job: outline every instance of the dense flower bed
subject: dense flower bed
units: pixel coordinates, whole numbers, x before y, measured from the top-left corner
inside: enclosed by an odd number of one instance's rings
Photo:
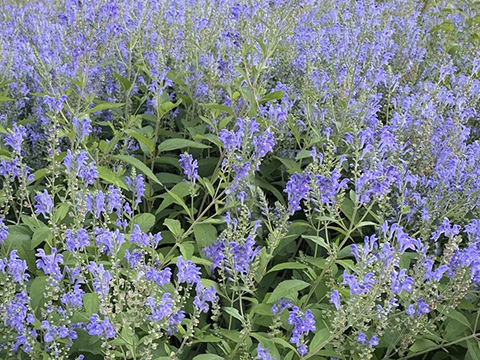
[[[479,1],[346,0],[109,0],[4,1],[0,6],[0,279],[0,359],[287,359],[480,359],[478,293],[480,282],[480,11]]]

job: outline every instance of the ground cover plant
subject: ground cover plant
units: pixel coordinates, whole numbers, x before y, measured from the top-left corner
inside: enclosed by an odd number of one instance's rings
[[[81,0],[4,1],[0,5],[0,359],[279,359],[480,359],[479,289],[480,279],[480,1],[226,0]]]

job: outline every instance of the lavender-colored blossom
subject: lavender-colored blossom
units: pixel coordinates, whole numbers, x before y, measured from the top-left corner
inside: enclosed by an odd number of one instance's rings
[[[257,355],[256,359],[263,360],[275,360],[265,348],[264,350],[260,344],[258,344],[257,349]]]
[[[296,344],[298,349],[303,343],[301,340],[302,337],[307,335],[311,331],[316,331],[314,316],[310,309],[307,309],[303,314],[297,306],[293,306],[291,311],[289,312],[288,323],[294,326],[290,340],[290,342]]]
[[[69,292],[64,294],[61,299],[61,302],[71,308],[79,308],[83,306],[83,295],[86,293],[81,289],[80,284],[75,284],[74,288],[73,290]]]
[[[187,179],[195,184],[195,183],[199,176],[198,175],[198,164],[197,160],[193,160],[193,158],[191,154],[182,154],[180,155],[180,159],[179,161],[183,171],[184,175],[187,176]]]
[[[180,283],[184,282],[188,284],[200,283],[200,268],[193,264],[190,260],[186,261],[183,260],[182,256],[179,256],[177,260],[177,265],[178,271],[177,278]]]
[[[104,212],[105,212],[105,194],[100,189],[97,194],[95,198],[95,207],[94,205],[95,211],[95,216],[96,218],[100,218],[101,213]]]
[[[280,298],[278,301],[278,305],[276,302],[273,306],[272,305],[271,312],[276,316],[280,314],[286,309],[290,308],[291,306],[291,301],[289,300],[285,300],[284,298]]]
[[[85,118],[80,121],[75,117],[74,117],[72,121],[72,123],[74,126],[76,132],[76,136],[78,137],[80,141],[83,141],[85,137],[89,135],[92,131],[91,121],[90,120]]]
[[[8,237],[8,228],[4,223],[4,219],[0,218],[0,244],[3,244],[5,239]]]
[[[124,258],[126,259],[131,269],[135,270],[138,264],[142,261],[143,257],[143,253],[140,251],[136,249],[131,252],[127,249],[125,252]]]
[[[123,208],[122,203],[122,198],[120,190],[113,187],[114,186],[109,186],[109,192],[107,196],[108,210],[109,213],[111,213],[115,210],[118,216],[120,216],[120,213]]]
[[[11,251],[9,259],[7,264],[6,258],[1,262],[0,267],[4,273],[7,266],[7,273],[12,276],[13,281],[21,284],[28,279],[30,275],[25,273],[28,268],[26,261],[19,258],[17,254],[17,249]]]
[[[411,304],[407,307],[406,312],[409,316],[413,316],[415,313],[415,309],[413,305]]]
[[[144,196],[145,188],[144,179],[143,175],[139,174],[140,175],[137,175],[135,182],[135,187],[134,191],[135,195],[135,207],[136,207],[142,202],[141,198]]]
[[[109,290],[109,284],[112,279],[109,271],[104,269],[103,264],[98,265],[94,262],[92,260],[86,268],[94,276],[93,281],[93,287],[97,294],[99,294],[101,299],[105,299],[107,297]]]
[[[44,192],[39,194],[34,197],[35,202],[36,200],[35,209],[35,214],[37,214],[41,213],[46,218],[49,216],[53,209],[54,205],[52,200],[46,189],[45,188]]]
[[[146,271],[145,275],[145,279],[154,281],[156,283],[160,286],[164,286],[165,284],[169,283],[171,279],[172,273],[170,268],[166,268],[160,271],[154,268],[150,268]]]
[[[15,122],[12,126],[12,132],[5,135],[4,141],[4,145],[12,147],[13,151],[17,153],[19,155],[22,149],[22,143],[26,135],[26,131],[24,126],[20,126],[19,128]]]
[[[152,319],[152,320],[157,322],[162,320],[170,316],[173,312],[173,300],[171,297],[170,293],[164,293],[161,300],[157,305],[152,297],[147,297],[147,304],[150,308],[152,313],[153,314],[148,316],[148,319]]]
[[[101,228],[95,228],[95,242],[99,248],[102,252],[108,255],[115,255],[118,251],[125,240],[124,234],[120,233],[118,229],[113,232],[108,231]]]
[[[330,303],[332,303],[338,311],[341,305],[340,300],[340,296],[338,291],[336,290],[334,290],[331,295],[330,298]]]
[[[86,325],[86,329],[89,335],[96,335],[100,337],[104,336],[104,334],[106,338],[113,338],[117,335],[111,323],[110,322],[108,316],[101,320],[98,314],[93,314],[89,319],[90,322]]]
[[[209,307],[207,303],[208,301],[212,304],[218,300],[215,289],[212,284],[211,288],[206,288],[198,284],[196,288],[196,293],[197,293],[193,302],[193,305],[197,308],[200,313],[204,312],[204,313],[208,312]]]
[[[301,175],[296,172],[292,175],[290,179],[287,183],[284,192],[288,194],[289,210],[292,214],[296,211],[301,210],[300,203],[302,199],[306,200],[310,189],[309,184],[311,178],[308,173]]]
[[[36,255],[39,259],[36,260],[37,269],[43,269],[44,273],[49,276],[56,282],[60,281],[63,277],[61,269],[59,265],[64,263],[63,254],[57,253],[57,248],[51,248],[51,254],[47,255],[43,249],[38,249]]]
[[[87,230],[83,229],[78,230],[76,233],[73,233],[71,229],[67,229],[65,233],[66,245],[66,249],[69,251],[83,251],[85,247],[89,246],[90,244],[88,237],[88,233]]]

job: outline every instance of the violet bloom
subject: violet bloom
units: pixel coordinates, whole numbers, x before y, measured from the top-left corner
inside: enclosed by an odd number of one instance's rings
[[[35,210],[35,214],[40,214],[38,213],[44,214],[42,215],[46,218],[49,216],[46,214],[50,214],[53,209],[53,202],[51,198],[46,189],[45,189],[43,193],[40,193],[34,197],[35,202],[36,200]]]
[[[184,153],[186,154],[180,154],[180,158],[179,162],[183,170],[184,175],[187,176],[187,179],[195,184],[197,178],[198,179],[199,178],[198,171],[198,164],[197,160],[193,160],[193,158],[191,154]]]
[[[12,127],[12,132],[5,135],[4,141],[4,145],[12,147],[13,151],[18,154],[21,152],[23,139],[24,139],[26,135],[26,131],[24,126],[19,127],[14,123]]]
[[[5,268],[7,265],[7,273],[12,275],[13,281],[22,284],[31,276],[25,273],[28,268],[26,261],[19,258],[17,254],[17,250],[12,250],[9,257],[8,264],[5,258],[0,264],[0,268],[2,268],[2,271],[5,272]]]
[[[66,245],[66,249],[69,251],[77,252],[78,251],[83,251],[85,247],[89,246],[90,244],[88,237],[88,233],[85,229],[81,229],[74,233],[70,230],[72,229],[68,229],[65,233]]]
[[[80,141],[83,141],[85,137],[89,135],[92,131],[91,121],[90,120],[85,118],[80,121],[75,117],[74,117],[72,122],[74,126],[76,132],[76,136],[78,137]]]
[[[89,335],[96,335],[100,337],[104,335],[108,338],[115,338],[116,333],[107,316],[101,322],[98,314],[93,314],[90,318],[90,323],[86,324],[86,329]]]
[[[275,360],[270,354],[267,350],[263,349],[261,345],[259,344],[258,343],[257,350],[257,355],[256,359],[263,360]]]
[[[300,351],[300,347],[303,343],[302,344],[301,339],[302,335],[307,335],[311,331],[316,331],[314,316],[310,309],[308,309],[302,314],[298,306],[294,306],[289,313],[288,322],[291,325],[295,325],[292,331],[292,335],[289,342],[297,345],[297,349]],[[307,349],[306,348],[302,348],[301,350]]]
[[[137,175],[135,182],[135,190],[134,188],[135,196],[135,208],[142,202],[141,199],[144,195],[145,189],[144,179],[143,175],[139,174],[140,175]]]
[[[63,277],[61,269],[59,265],[63,263],[63,255],[58,253],[56,248],[51,248],[51,254],[47,255],[43,249],[38,249],[36,255],[39,259],[36,262],[37,269],[43,269],[44,273],[51,276],[55,281],[60,281]]]
[[[178,273],[177,276],[179,283],[185,282],[186,284],[200,283],[200,268],[198,267],[189,260],[185,262],[180,255],[177,260]]]
[[[296,172],[292,175],[290,179],[287,183],[284,192],[288,194],[289,210],[292,214],[296,211],[301,210],[300,203],[301,199],[307,199],[308,194],[309,190],[310,174],[305,174],[301,175]]]
[[[340,300],[340,296],[338,291],[336,290],[335,289],[331,295],[330,299],[330,303],[332,303],[338,311],[341,305]]]
[[[8,228],[5,224],[4,226],[4,219],[0,218],[0,244],[3,244],[5,239],[7,238],[8,234]]]
[[[209,307],[207,301],[212,304],[218,300],[218,296],[216,296],[216,291],[212,284],[210,288],[206,288],[199,284],[198,284],[196,288],[197,295],[195,297],[193,304],[198,310],[200,313],[204,312],[204,313],[208,312]]]

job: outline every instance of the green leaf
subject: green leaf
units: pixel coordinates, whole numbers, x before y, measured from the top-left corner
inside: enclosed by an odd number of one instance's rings
[[[119,108],[125,105],[124,103],[102,103],[95,106],[95,107],[86,111],[86,114],[94,113],[99,111],[104,110],[115,108]]]
[[[119,73],[115,72],[114,73],[114,77],[118,79],[124,91],[127,91],[131,89],[132,85],[132,83],[126,78],[120,75]]]
[[[198,355],[193,358],[193,360],[224,360],[225,358],[215,354],[204,354],[202,355]]]
[[[164,152],[174,150],[176,150],[189,147],[194,148],[202,148],[200,149],[210,148],[210,146],[201,143],[186,139],[167,139],[158,146],[158,151],[160,152]]]
[[[190,216],[190,210],[181,197],[180,197],[174,192],[167,189],[165,189],[168,194],[174,199],[174,202],[183,207],[183,208]]]
[[[410,347],[410,351],[413,353],[414,353],[427,350],[430,349],[434,349],[438,346],[432,341],[427,339],[417,339],[414,344]]]
[[[277,286],[268,300],[267,303],[273,303],[282,297],[286,298],[291,295],[303,289],[309,287],[307,286],[311,285],[301,280],[285,280]]]
[[[137,224],[140,228],[142,232],[146,232],[150,231],[155,224],[155,217],[153,214],[149,213],[140,213],[142,214],[137,214],[133,219],[134,224]]]
[[[164,220],[164,224],[171,232],[175,237],[178,237],[181,233],[182,231],[180,222],[177,220],[168,218]]]
[[[288,263],[284,263],[276,265],[268,271],[268,273],[282,270],[289,269],[305,269],[309,267],[307,265],[295,262],[286,262]]]
[[[85,293],[83,297],[83,303],[85,310],[89,317],[93,314],[99,312],[100,299],[99,298],[97,293]]]
[[[132,156],[122,155],[116,155],[112,157],[114,158],[123,161],[127,163],[128,163],[136,168],[149,178],[155,182],[160,185],[163,185],[146,165],[136,158]]]
[[[449,318],[453,319],[469,328],[472,326],[466,316],[461,313],[461,312],[454,309],[449,309],[448,312],[441,312],[443,313]]]
[[[330,248],[328,244],[326,242],[322,237],[316,236],[302,235],[302,237],[308,240],[310,240],[322,247],[328,251]]]
[[[13,99],[8,97],[2,96],[0,96],[0,102],[13,101],[15,100]]]
[[[478,341],[476,341],[473,339],[469,339],[467,342],[468,352],[472,359],[473,360],[480,360],[480,350]]]
[[[51,240],[53,240],[53,235],[51,229],[48,227],[42,227],[35,230],[32,238],[31,245],[31,249],[34,249],[44,241],[50,245],[51,246],[52,245]]]
[[[300,164],[296,161],[292,159],[285,158],[281,158],[276,156],[273,156],[273,158],[278,159],[287,169],[290,175],[296,172],[299,173],[301,172]]]
[[[36,310],[43,305],[45,299],[44,296],[45,291],[47,283],[47,277],[45,276],[37,276],[33,281],[30,287],[29,294],[31,298],[31,305],[34,310]]]
[[[45,169],[40,169],[36,171],[33,175],[34,175],[34,179],[37,180],[38,180],[42,178],[46,175],[46,171],[48,170]]]
[[[266,95],[259,100],[259,104],[262,104],[272,100],[280,99],[284,97],[285,93],[281,91],[275,91],[271,93]]]
[[[127,129],[126,131],[125,129],[125,133],[131,136],[141,143],[145,145],[152,154],[155,148],[154,145],[151,140],[150,140],[143,135],[131,129]]]
[[[217,240],[217,233],[216,229],[213,225],[200,223],[195,225],[193,229],[195,238],[199,249],[203,249]]]
[[[99,177],[103,180],[118,187],[128,190],[128,188],[126,184],[112,171],[108,168],[103,166],[98,166],[97,169]]]
[[[326,342],[330,337],[330,333],[328,329],[327,328],[323,328],[316,333],[309,347],[312,350],[319,350],[324,346],[320,347],[322,344],[326,346]]]
[[[222,309],[226,312],[226,313],[239,320],[242,322],[243,322],[243,319],[238,310],[238,309],[230,307],[226,307]]]
[[[66,203],[62,203],[54,212],[53,219],[55,223],[59,223],[65,218],[68,213],[70,209],[70,206]]]
[[[227,106],[218,104],[210,103],[208,104],[200,104],[201,106],[206,108],[208,109],[212,109],[216,110],[223,111],[231,115],[233,115],[233,112],[231,108]]]

